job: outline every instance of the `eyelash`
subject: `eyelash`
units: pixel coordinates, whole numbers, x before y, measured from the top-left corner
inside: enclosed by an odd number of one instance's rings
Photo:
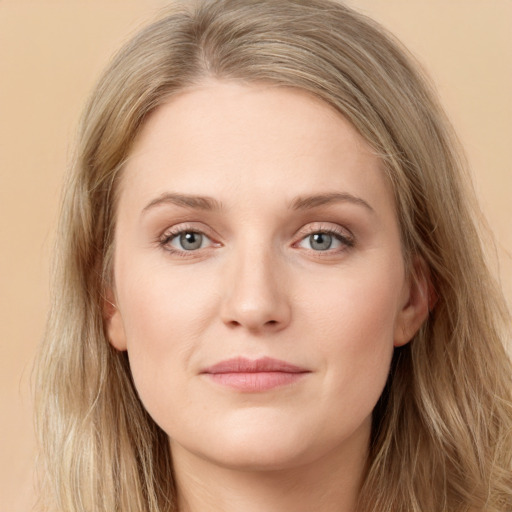
[[[158,243],[162,249],[170,253],[179,257],[186,258],[194,257],[197,250],[180,250],[173,247],[170,244],[174,239],[185,233],[191,233],[201,235],[211,240],[211,237],[201,230],[185,224],[181,224],[168,230],[159,238]],[[216,245],[219,246],[218,242]]]
[[[318,234],[327,235],[331,236],[342,244],[342,247],[335,249],[328,249],[323,251],[319,250],[316,251],[311,249],[317,257],[325,257],[331,255],[340,253],[349,250],[355,246],[355,240],[352,234],[347,230],[343,230],[337,227],[327,226],[321,224],[317,225],[314,224],[313,227],[300,232],[300,239],[292,245],[296,246],[309,237]]]
[[[321,250],[305,249],[314,253],[318,257],[322,257],[331,256],[349,250],[355,246],[355,240],[352,234],[338,228],[330,226],[325,226],[319,225],[312,225],[315,227],[299,231],[300,239],[292,244],[293,247],[298,247],[301,242],[313,235],[319,234],[331,236],[341,243],[342,247],[334,250],[332,249]],[[178,250],[169,244],[180,235],[187,233],[202,235],[210,240],[214,246],[220,246],[220,243],[212,242],[211,237],[201,230],[190,226],[181,224],[168,230],[158,239],[158,243],[161,248],[170,253],[179,257],[186,258],[195,257],[201,248],[194,250]]]

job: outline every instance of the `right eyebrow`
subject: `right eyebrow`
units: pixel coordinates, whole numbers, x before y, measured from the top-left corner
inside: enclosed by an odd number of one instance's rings
[[[194,209],[219,211],[223,208],[222,203],[211,197],[172,193],[167,193],[162,194],[148,203],[143,209],[141,213],[144,214],[153,208],[167,204],[171,204],[182,207]]]

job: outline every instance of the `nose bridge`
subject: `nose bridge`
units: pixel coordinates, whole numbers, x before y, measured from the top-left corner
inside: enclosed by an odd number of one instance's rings
[[[275,330],[282,328],[290,321],[290,306],[287,295],[285,277],[282,272],[279,255],[273,250],[271,242],[247,237],[236,245],[230,258],[228,276],[225,285],[225,292],[222,315],[223,321],[231,326],[243,326],[250,330],[270,329]]]

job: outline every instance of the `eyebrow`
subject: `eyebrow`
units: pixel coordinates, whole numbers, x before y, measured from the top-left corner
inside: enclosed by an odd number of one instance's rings
[[[142,211],[142,214],[155,207],[167,204],[170,204],[182,207],[210,211],[217,211],[223,208],[221,203],[213,198],[205,196],[200,196],[172,193],[163,193],[145,206]]]
[[[361,206],[367,209],[373,213],[376,211],[366,201],[361,198],[348,193],[335,193],[328,193],[297,197],[291,203],[290,208],[296,210],[305,210],[333,203],[346,202]]]
[[[208,211],[219,211],[223,209],[222,203],[212,197],[206,196],[201,196],[173,193],[163,193],[145,206],[142,211],[142,215],[149,210],[162,205],[170,204],[183,207]],[[289,208],[295,210],[306,210],[333,203],[346,202],[361,206],[374,213],[374,209],[363,199],[348,193],[324,193],[307,196],[300,196],[291,201]]]

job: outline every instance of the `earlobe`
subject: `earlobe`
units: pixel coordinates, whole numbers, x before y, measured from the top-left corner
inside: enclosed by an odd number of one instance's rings
[[[110,344],[119,351],[126,351],[127,347],[124,326],[120,312],[115,303],[115,298],[111,289],[108,289],[105,295],[103,305],[103,315],[107,334]]]
[[[431,282],[429,269],[424,261],[421,257],[417,256],[413,260],[413,270],[411,273],[407,287],[408,291],[407,297],[403,306],[399,313],[395,327],[394,346],[399,347],[408,343],[416,334],[432,309],[437,299]]]

